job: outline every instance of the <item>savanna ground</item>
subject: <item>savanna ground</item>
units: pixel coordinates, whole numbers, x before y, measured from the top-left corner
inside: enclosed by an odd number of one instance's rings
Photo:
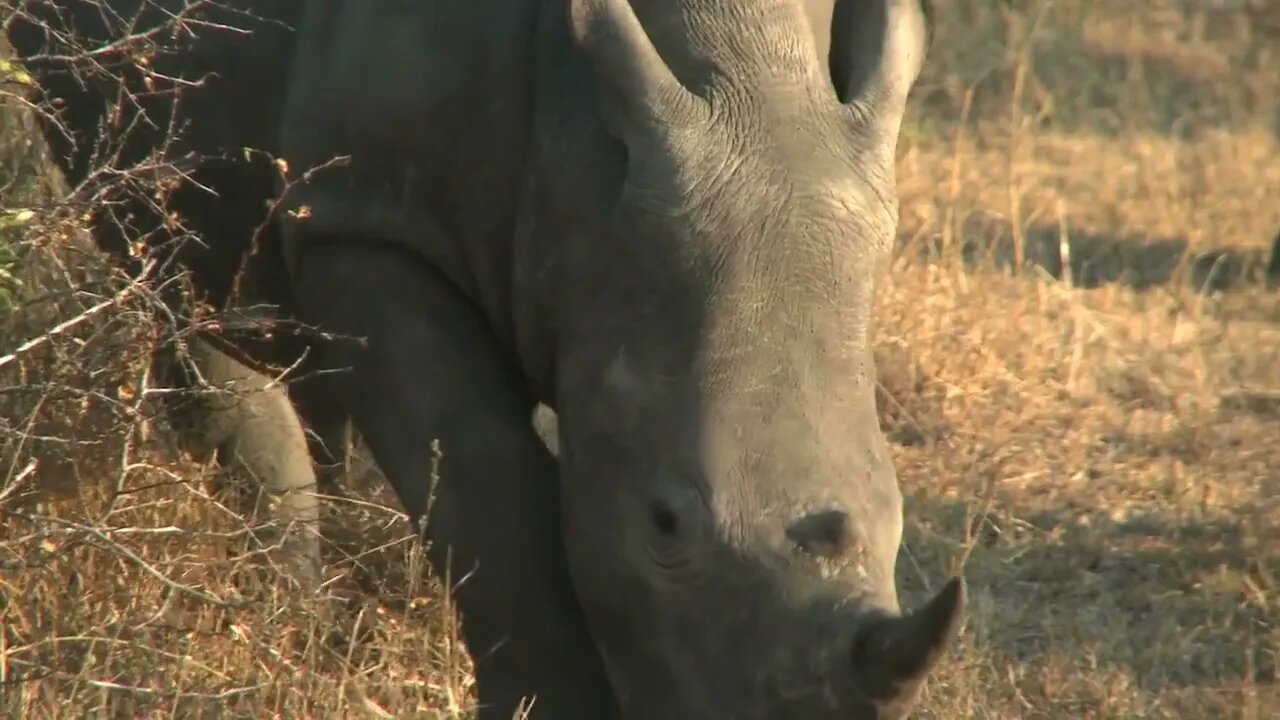
[[[1280,218],[1280,9],[1272,3],[1149,0],[989,2],[938,0],[938,34],[900,142],[901,248],[879,295],[877,337],[883,424],[891,437],[906,501],[906,534],[898,570],[907,606],[963,564],[972,599],[965,632],[926,690],[918,718],[1280,718],[1280,293],[1260,277]],[[37,214],[7,214],[0,254],[0,302],[15,307],[0,354],[91,308],[89,317],[2,366],[0,432],[0,714],[9,717],[466,717],[469,667],[436,584],[426,580],[393,501],[369,473],[353,473],[346,498],[329,503],[324,526],[328,571],[347,592],[329,622],[276,588],[246,537],[250,525],[221,490],[211,489],[202,455],[178,452],[162,422],[149,420],[155,394],[142,362],[154,329],[141,291],[113,297],[124,285],[101,280],[92,258],[50,241],[72,233]],[[6,208],[29,208],[45,195],[28,123],[12,110],[4,116]]]

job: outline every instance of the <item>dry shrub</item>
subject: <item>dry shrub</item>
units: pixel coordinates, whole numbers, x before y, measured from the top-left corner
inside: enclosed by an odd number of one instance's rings
[[[328,585],[319,598],[294,597],[258,542],[264,520],[244,508],[248,479],[217,476],[208,449],[186,446],[185,415],[162,412],[189,403],[153,375],[149,359],[163,341],[183,341],[190,331],[160,299],[156,283],[141,282],[93,249],[82,227],[85,212],[113,182],[161,192],[176,169],[148,157],[136,166],[111,166],[111,147],[99,153],[104,163],[83,185],[70,189],[47,161],[30,112],[20,83],[7,82],[0,90],[3,225],[0,229],[0,339],[0,716],[329,717],[353,714],[459,717],[471,706],[469,664],[437,584],[422,573],[424,561],[392,499],[357,475],[348,483],[353,498],[329,502],[324,520]],[[21,7],[0,8],[0,22]],[[13,66],[3,65],[6,81],[13,81]],[[110,73],[86,61],[88,72]]]
[[[1280,716],[1280,295],[1261,282],[1267,246],[1280,223],[1280,154],[1275,12],[1269,3],[1128,0],[988,3],[938,0],[938,37],[900,143],[901,248],[879,295],[876,338],[882,424],[890,435],[907,503],[907,532],[899,567],[904,604],[911,605],[961,564],[974,598],[962,641],[931,682],[916,718],[1263,718]],[[178,330],[157,321],[147,292],[135,291],[22,358],[23,383],[14,364],[3,370],[4,483],[0,485],[0,715],[463,717],[470,703],[468,665],[438,586],[428,581],[385,487],[353,479],[346,499],[328,503],[324,526],[328,572],[352,600],[321,607],[279,592],[247,537],[253,523],[210,486],[207,459],[186,456],[149,396],[145,360],[152,344]],[[61,237],[51,275],[57,304],[37,325],[7,332],[2,353],[132,286],[66,243],[75,233],[52,221],[23,236],[31,247]]]
[[[172,392],[150,376],[151,350],[176,330],[164,322],[150,289],[125,277],[75,238],[32,223],[22,252],[24,301],[10,315],[0,352],[0,455],[5,471],[0,488],[0,685],[0,715],[41,718],[59,712],[137,716],[259,717],[268,712],[293,717],[324,717],[391,708],[397,716],[418,707],[434,718],[459,714],[469,705],[469,665],[437,584],[424,579],[422,553],[405,531],[404,517],[381,489],[352,479],[353,501],[334,500],[327,509],[325,557],[330,585],[321,598],[294,598],[253,539],[262,526],[239,502],[244,489],[215,476],[209,455],[192,456],[164,410]]]

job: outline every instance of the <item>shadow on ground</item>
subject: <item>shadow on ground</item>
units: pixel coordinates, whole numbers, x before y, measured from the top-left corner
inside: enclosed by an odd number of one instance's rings
[[[1280,232],[1267,247],[1232,248],[1228,247],[1192,251],[1186,238],[1127,236],[1109,236],[1073,231],[1066,233],[1066,244],[1060,227],[1036,225],[1024,230],[1020,259],[1018,244],[1012,236],[1007,221],[976,213],[966,221],[958,251],[969,269],[1010,270],[1021,260],[1023,267],[1034,267],[1056,280],[1070,280],[1073,286],[1088,289],[1114,284],[1145,290],[1175,282],[1185,283],[1198,292],[1222,292],[1260,283],[1272,288],[1280,287]],[[908,246],[905,240],[899,244],[899,253],[912,253],[928,262],[944,258],[947,251],[938,240]]]
[[[962,649],[952,653],[949,667],[942,672],[939,700],[946,698],[955,684],[992,688],[1044,716],[1115,717],[1118,707],[1143,709],[1139,716],[1177,717],[1180,705],[1202,712],[1209,706],[1239,710],[1241,690],[1275,697],[1280,691],[1274,637],[1280,614],[1261,589],[1280,575],[1280,529],[1263,522],[1266,509],[1187,513],[1153,508],[1125,513],[1091,509],[1071,516],[1065,511],[1020,514],[1015,503],[996,502],[984,520],[972,520],[973,505],[914,493],[906,499],[907,526],[898,568],[904,606],[913,607],[945,578],[949,561],[964,552],[955,539],[965,537],[965,525],[975,528],[976,545],[964,571],[972,597]],[[1108,676],[1126,678],[1123,689],[1073,688],[1074,678]],[[936,704],[927,704],[923,717],[951,717]]]

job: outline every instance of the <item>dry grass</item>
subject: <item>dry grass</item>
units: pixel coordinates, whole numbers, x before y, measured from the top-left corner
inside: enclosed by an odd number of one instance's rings
[[[923,718],[1280,718],[1280,294],[1259,284],[1256,266],[1280,224],[1280,15],[1266,3],[1208,3],[1132,0],[986,3],[939,0],[939,37],[900,147],[903,251],[880,295],[877,337],[882,375],[892,397],[884,413],[907,501],[907,532],[899,578],[909,603],[963,560],[973,599],[962,645],[945,660],[916,716]],[[127,307],[89,333],[98,343],[59,342],[60,369],[31,368],[99,392],[64,393],[38,420],[116,443],[77,451],[85,459],[64,472],[81,497],[35,493],[47,477],[11,480],[0,503],[0,716],[462,717],[468,702],[466,663],[435,587],[424,581],[387,494],[370,480],[353,480],[352,501],[332,503],[325,525],[335,583],[360,591],[326,622],[267,583],[225,492],[207,489],[204,466],[172,449],[160,425],[145,436],[124,432],[149,410],[126,389],[144,386],[136,363],[93,372],[97,349],[135,337]],[[1048,270],[1012,274],[989,267],[1020,253]],[[13,419],[4,458],[26,457],[12,443],[43,434]],[[194,589],[247,605],[229,609],[191,596]],[[83,418],[96,412],[114,420],[91,432]],[[1194,294],[1210,273],[1221,295]],[[140,466],[120,475],[125,448]],[[1080,286],[1060,281],[1065,266]]]

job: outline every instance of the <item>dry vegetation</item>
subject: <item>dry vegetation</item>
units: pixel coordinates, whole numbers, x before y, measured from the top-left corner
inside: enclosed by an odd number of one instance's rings
[[[881,398],[907,502],[907,534],[899,568],[908,604],[962,563],[974,598],[963,640],[932,681],[916,718],[1267,718],[1280,716],[1280,295],[1263,284],[1259,271],[1280,220],[1280,17],[1272,3],[1147,0],[990,2],[939,0],[938,38],[900,144],[901,254],[880,294],[877,342],[886,394]],[[465,717],[468,700],[466,664],[438,591],[423,577],[392,500],[367,475],[352,479],[349,498],[331,503],[324,530],[334,586],[357,590],[322,624],[314,608],[273,589],[224,490],[211,490],[201,460],[176,451],[162,423],[139,424],[151,414],[143,349],[155,333],[136,296],[24,359],[24,384],[10,366],[0,384],[0,461],[0,714],[9,717]],[[0,353],[118,289],[82,266],[91,261],[63,250],[59,261],[77,272],[47,273],[17,294],[58,312],[16,313]],[[29,129],[5,115],[9,178],[30,166]],[[33,202],[30,181],[10,187],[6,206]],[[11,289],[0,254],[0,298]],[[1035,263],[1014,275],[1010,258]]]

